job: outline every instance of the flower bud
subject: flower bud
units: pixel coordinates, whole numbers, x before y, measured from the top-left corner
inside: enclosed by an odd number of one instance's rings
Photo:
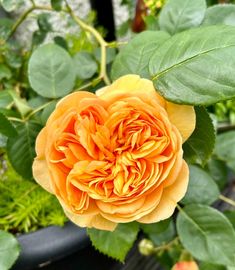
[[[154,251],[154,247],[153,243],[149,240],[148,239],[144,239],[140,241],[139,246],[139,250],[141,254],[147,256],[151,255]]]

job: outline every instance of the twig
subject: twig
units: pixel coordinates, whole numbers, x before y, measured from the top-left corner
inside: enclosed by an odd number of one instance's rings
[[[235,201],[229,198],[224,196],[224,195],[221,194],[219,197],[221,200],[229,204],[234,207],[235,207]]]

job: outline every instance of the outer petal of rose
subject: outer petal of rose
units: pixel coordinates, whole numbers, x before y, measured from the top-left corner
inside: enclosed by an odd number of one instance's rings
[[[195,128],[196,122],[196,117],[195,112],[193,106],[175,104],[170,102],[167,102],[166,107],[167,112],[171,123],[176,126],[176,127],[179,131],[183,139],[183,142],[187,140],[191,135],[193,132]]]
[[[43,128],[40,132],[36,140],[36,150],[37,156],[34,160],[32,168],[33,172],[34,180],[35,178],[36,182],[49,192],[51,193],[53,192],[50,183],[50,177],[48,168],[47,163],[45,159],[44,152],[46,147],[47,137],[47,133],[46,128]]]
[[[72,212],[65,211],[66,216],[74,223],[79,226],[82,227],[94,228],[102,230],[113,231],[114,231],[117,225],[117,223],[112,222],[106,219],[99,214],[97,215],[79,215],[71,213]]]
[[[149,214],[137,220],[142,223],[153,223],[169,218],[173,213],[175,209],[177,202],[181,200],[185,194],[187,190],[188,183],[189,177],[189,170],[186,162],[184,160],[182,166],[182,167],[180,172],[175,182],[170,186],[164,189],[160,202],[156,208]]]
[[[118,98],[119,100],[120,95],[134,95],[139,97],[144,101],[151,102],[152,99],[155,99],[160,105],[165,106],[165,102],[163,98],[157,93],[151,81],[146,79],[140,78],[140,76],[132,74],[128,75],[126,75],[121,77],[114,82],[109,86],[103,88],[97,91],[96,90],[96,95],[102,99],[111,103]]]

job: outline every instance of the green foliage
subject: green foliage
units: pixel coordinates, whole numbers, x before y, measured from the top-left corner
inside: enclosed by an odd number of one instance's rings
[[[16,10],[21,7],[24,3],[24,1],[22,0],[0,0],[0,2],[2,6],[7,12],[11,12]]]
[[[235,232],[231,224],[227,218],[220,212],[208,206],[202,205],[193,204],[187,206],[181,210],[177,218],[177,230],[180,239],[184,247],[196,258],[202,261],[211,262],[224,265],[233,266],[235,263],[235,248],[234,244],[235,240]],[[192,240],[192,236],[194,237],[195,241]]]
[[[113,81],[123,75],[130,74],[137,74],[142,77],[149,78],[148,67],[148,63],[150,58],[155,51],[169,38],[168,34],[164,32],[152,31],[145,31],[134,38],[121,50],[115,59],[112,68],[111,74]]]
[[[235,123],[235,100],[233,99],[234,100],[223,101],[225,102],[220,102],[214,105],[214,112],[218,120],[218,121],[231,123],[233,126]]]
[[[187,0],[168,0],[164,6],[160,14],[159,19],[159,23],[160,29],[168,32],[173,35],[173,34],[195,27],[199,26],[203,20],[206,9],[206,4],[205,0],[199,0],[195,1]]]
[[[218,135],[216,140],[215,151],[215,155],[216,155],[218,159],[225,161],[229,167],[233,170],[235,170],[235,147],[234,149],[235,141],[235,131],[228,131],[230,132],[223,133]]]
[[[15,170],[21,175],[29,180],[32,176],[32,166],[33,160],[35,156],[35,149],[34,151],[36,137],[41,129],[41,125],[38,124],[33,122],[29,121],[25,123],[21,123],[16,126],[16,129],[18,133],[18,135],[13,138],[9,138],[7,144],[7,153],[10,161]]]
[[[213,124],[211,119],[205,108],[201,107],[195,107],[196,119],[196,126],[194,131],[188,140],[184,143],[183,147],[184,151],[184,157],[186,161],[193,164],[196,163],[201,165],[204,166],[210,157],[213,151],[215,143],[215,132]]]
[[[83,80],[91,78],[97,72],[98,68],[98,66],[93,56],[89,53],[84,51],[81,51],[74,55],[73,60],[73,64],[75,71],[76,75],[78,78]]]
[[[220,193],[218,188],[216,184],[209,174],[200,168],[196,166],[191,165],[189,166],[190,172],[189,183],[186,195],[183,199],[182,203],[185,204],[190,204],[197,203],[202,204],[209,205],[216,201],[218,198]]]
[[[59,46],[54,44],[48,44],[42,46],[35,50],[31,57],[29,61],[29,70],[28,68],[29,76],[29,80],[32,87],[38,94],[44,97],[52,98],[56,98],[61,97],[69,93],[72,89],[74,85],[75,75],[72,60],[69,54],[63,49]]]
[[[16,239],[10,234],[6,232],[2,231],[0,231],[0,269],[2,270],[6,270],[10,269],[19,255],[20,249],[20,247]]]
[[[9,120],[1,113],[0,114],[0,124],[1,122],[0,129],[0,133],[8,137],[15,137],[17,135],[17,131],[16,130]]]
[[[235,5],[229,4],[225,5],[225,4],[221,5],[215,5],[207,9],[205,15],[202,25],[206,25],[204,26],[211,25],[222,24],[226,25],[230,25],[235,26]]]
[[[113,258],[122,262],[123,262],[128,252],[136,239],[138,232],[139,228],[137,223],[132,223],[122,224],[120,223],[113,232],[97,230],[95,229],[88,229],[87,231],[90,238],[92,242],[92,245],[101,252]]]
[[[180,104],[207,105],[235,97],[235,80],[233,80],[235,56],[235,34],[233,26],[225,26],[219,25],[193,29],[175,35],[166,41],[151,58],[149,64],[150,73],[154,84],[157,90],[167,99]]]
[[[54,10],[59,11],[63,8],[62,7],[63,0],[51,0],[51,6],[52,6]]]

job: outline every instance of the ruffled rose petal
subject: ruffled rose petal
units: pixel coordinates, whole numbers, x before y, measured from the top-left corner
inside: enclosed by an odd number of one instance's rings
[[[169,102],[167,102],[166,109],[171,123],[176,126],[180,133],[184,142],[190,137],[193,132],[195,128],[196,122],[196,117],[194,109],[192,106],[184,105],[180,105]]]
[[[186,162],[184,160],[182,166],[180,173],[174,183],[170,186],[164,189],[163,192],[161,199],[157,207],[149,214],[137,220],[140,222],[143,223],[154,223],[169,218],[173,213],[177,204],[177,202],[181,200],[184,196],[186,192],[188,184],[189,176],[189,170]]]

